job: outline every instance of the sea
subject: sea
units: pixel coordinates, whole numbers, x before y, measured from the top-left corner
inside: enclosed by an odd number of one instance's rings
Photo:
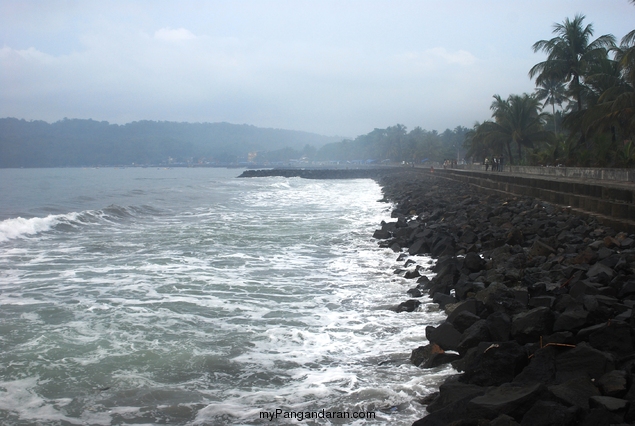
[[[408,299],[406,292],[416,282],[403,278],[404,260],[390,249],[380,248],[372,235],[383,219],[389,222],[392,205],[382,201],[381,187],[373,180],[310,180],[278,177],[238,178],[239,168],[88,168],[0,169],[0,425],[255,425],[278,424],[309,425],[409,425],[426,413],[420,400],[434,391],[452,371],[450,366],[424,370],[408,362],[412,349],[425,344],[425,326],[439,324],[445,315],[425,296],[419,311],[398,314],[390,308]],[[411,257],[428,275],[434,258]]]

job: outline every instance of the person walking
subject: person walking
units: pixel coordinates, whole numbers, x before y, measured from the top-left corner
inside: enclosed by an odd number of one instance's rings
[[[485,169],[485,171],[488,171],[489,167],[489,159],[486,157],[484,161]]]

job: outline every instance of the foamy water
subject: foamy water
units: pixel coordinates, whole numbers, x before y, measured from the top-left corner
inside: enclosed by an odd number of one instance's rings
[[[375,420],[278,420],[278,424],[410,424],[425,412],[416,400],[434,390],[451,371],[446,367],[423,371],[407,362],[412,349],[425,343],[425,326],[441,322],[442,315],[429,302],[419,312],[398,314],[386,308],[407,299],[405,291],[415,284],[394,274],[397,254],[378,247],[371,234],[382,220],[389,220],[390,206],[376,201],[382,197],[379,186],[370,180],[324,181],[276,178],[236,179],[237,171],[209,169],[57,169],[48,170],[5,170],[1,196],[7,201],[0,212],[0,358],[0,423],[5,424],[181,424],[185,425],[270,424],[259,412],[292,411],[376,412]],[[430,259],[416,258],[417,263],[427,264]]]

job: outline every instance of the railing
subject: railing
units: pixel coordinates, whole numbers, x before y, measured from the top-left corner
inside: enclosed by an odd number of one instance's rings
[[[544,176],[580,179],[591,179],[612,181],[619,182],[630,182],[635,183],[635,168],[627,169],[597,168],[569,167],[548,167],[526,166],[514,166],[504,165],[504,171],[514,174],[524,174]],[[480,171],[485,171],[485,166],[479,164],[455,165],[456,169]]]

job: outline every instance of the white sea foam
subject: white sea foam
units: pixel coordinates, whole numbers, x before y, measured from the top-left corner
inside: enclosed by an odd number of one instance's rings
[[[365,424],[410,424],[424,412],[414,400],[432,390],[450,371],[447,367],[423,372],[406,361],[412,348],[425,344],[425,325],[439,323],[443,314],[433,309],[398,314],[386,308],[407,299],[405,291],[414,284],[392,273],[396,254],[377,247],[371,232],[388,214],[387,205],[378,205],[379,188],[371,182],[314,182],[297,179],[215,180],[208,189],[198,174],[193,189],[175,179],[165,191],[147,190],[137,196],[172,191],[155,206],[141,209],[113,207],[83,212],[72,218],[68,215],[50,216],[59,222],[36,234],[21,233],[0,254],[0,302],[3,306],[3,324],[13,332],[0,338],[0,364],[5,366],[0,381],[13,385],[21,399],[30,393],[44,409],[36,418],[10,409],[6,394],[1,394],[0,415],[27,423],[33,417],[45,424],[63,421],[92,424],[130,423],[211,424],[271,424],[259,419],[259,410],[292,409],[377,410],[379,420]],[[75,232],[65,234],[62,223],[74,227]],[[205,170],[184,170],[177,173],[213,173]],[[45,238],[24,238],[52,230]],[[137,206],[152,202],[131,199]],[[158,185],[159,181],[147,180],[147,186]],[[126,188],[126,196],[137,194]]]
[[[21,217],[5,220],[0,222],[0,242],[4,242],[8,240],[33,235],[50,230],[68,215],[50,215],[43,218],[38,217],[26,219]]]

